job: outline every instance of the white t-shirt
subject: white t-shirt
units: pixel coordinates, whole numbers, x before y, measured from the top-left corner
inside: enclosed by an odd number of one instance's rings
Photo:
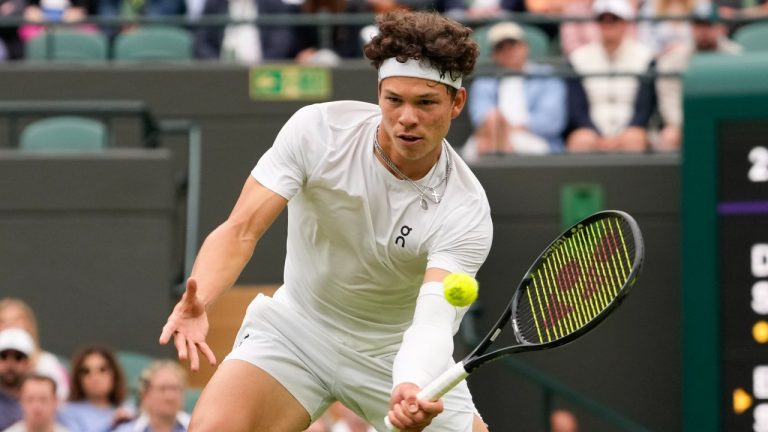
[[[361,352],[372,354],[396,351],[413,316],[416,298],[427,267],[475,274],[488,255],[492,238],[492,225],[489,206],[483,188],[467,166],[450,147],[452,170],[440,205],[430,202],[427,211],[420,206],[420,196],[408,183],[393,176],[374,155],[373,139],[382,115],[378,106],[361,102],[342,101],[306,106],[292,116],[279,133],[272,148],[265,153],[252,172],[253,177],[263,185],[289,200],[287,252],[283,285],[275,295],[276,299],[288,305],[325,329],[343,343]],[[444,154],[423,181],[431,186],[443,178],[446,167]]]

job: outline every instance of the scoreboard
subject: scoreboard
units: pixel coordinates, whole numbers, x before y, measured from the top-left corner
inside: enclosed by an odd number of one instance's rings
[[[682,178],[683,288],[682,298],[683,376],[683,431],[745,431],[768,432],[768,55],[748,55],[738,58],[712,55],[695,59],[685,81],[685,118]]]

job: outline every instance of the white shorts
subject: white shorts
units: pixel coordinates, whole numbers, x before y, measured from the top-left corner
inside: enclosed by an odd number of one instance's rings
[[[383,421],[388,409],[392,386],[392,364],[396,352],[382,357],[373,357],[356,352],[316,326],[289,307],[269,297],[258,295],[249,306],[232,351],[224,360],[235,359],[246,361],[264,370],[280,382],[304,407],[313,421],[320,417],[335,400],[339,401],[365,419],[379,431],[387,431]],[[443,396],[445,411],[437,416],[425,431],[434,432],[471,432],[476,409],[465,381]]]

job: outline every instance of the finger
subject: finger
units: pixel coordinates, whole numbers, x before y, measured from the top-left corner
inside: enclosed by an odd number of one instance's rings
[[[185,336],[178,332],[174,334],[174,344],[177,350],[178,354],[178,358],[181,360],[186,360],[188,357],[187,349],[186,340]]]
[[[216,365],[217,361],[215,355],[208,345],[204,342],[198,344],[199,348],[206,357],[209,362],[212,366]]]
[[[190,340],[187,341],[188,346],[188,350],[190,361],[190,367],[193,372],[197,372],[199,369],[199,357],[196,346],[194,342]]]
[[[174,330],[173,326],[169,323],[165,323],[167,324],[163,326],[159,340],[160,345],[164,345],[168,343],[170,339],[173,334]]]

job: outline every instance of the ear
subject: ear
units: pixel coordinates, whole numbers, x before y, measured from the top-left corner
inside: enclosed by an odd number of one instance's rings
[[[462,111],[467,99],[467,92],[465,88],[461,87],[457,92],[455,98],[453,99],[451,113],[451,119],[455,119]]]

